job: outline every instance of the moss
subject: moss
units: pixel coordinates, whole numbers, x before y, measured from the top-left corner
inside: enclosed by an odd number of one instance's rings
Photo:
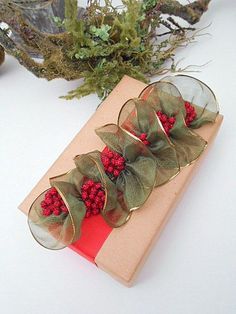
[[[209,0],[202,0],[196,1],[191,5],[183,6],[177,1],[161,0],[145,0],[141,2],[137,0],[123,0],[123,7],[113,7],[111,0],[105,0],[105,5],[101,5],[99,0],[90,0],[84,17],[78,20],[78,13],[77,0],[65,0],[65,17],[63,21],[55,16],[55,21],[65,28],[65,32],[61,34],[49,34],[43,33],[31,25],[25,18],[19,6],[4,4],[0,2],[0,19],[8,24],[9,28],[17,32],[24,44],[22,49],[0,28],[0,42],[8,53],[17,58],[19,62],[36,75],[48,79],[62,78],[69,80],[83,78],[84,82],[76,89],[70,92],[66,98],[81,97],[95,92],[102,98],[106,97],[124,75],[129,75],[142,81],[147,82],[150,76],[161,73],[167,70],[165,65],[167,60],[173,61],[176,49],[185,45],[194,39],[193,28],[180,26],[171,15],[183,16],[187,20],[192,18],[196,19],[196,13],[200,17],[199,5],[207,7]],[[43,62],[39,63],[26,51],[33,51],[42,56]],[[167,28],[164,34],[160,32],[161,26]],[[169,13],[170,18],[163,17],[163,13]]]

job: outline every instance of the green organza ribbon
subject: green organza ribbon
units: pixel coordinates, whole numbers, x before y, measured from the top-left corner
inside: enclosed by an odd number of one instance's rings
[[[122,156],[125,161],[125,169],[121,171],[117,177],[112,177],[106,174],[101,157],[102,152],[96,151],[74,157],[75,168],[67,173],[50,179],[50,185],[56,189],[68,209],[68,213],[63,212],[59,215],[43,216],[41,204],[48,190],[37,197],[31,206],[28,216],[28,224],[35,239],[44,247],[52,249],[60,249],[78,240],[81,233],[81,226],[86,214],[86,207],[82,197],[82,186],[89,179],[100,183],[105,194],[105,199],[101,214],[106,222],[113,228],[120,227],[128,221],[133,211],[141,207],[146,201],[154,188],[169,181],[180,172],[180,168],[190,164],[199,157],[207,145],[206,141],[192,130],[210,122],[214,122],[218,113],[218,105],[212,90],[202,82],[189,76],[180,75],[171,77],[166,77],[160,81],[147,86],[141,93],[138,98],[128,100],[119,111],[118,124],[108,124],[95,130],[97,134],[109,149]],[[175,122],[167,135],[156,113],[160,111],[170,117],[175,117]],[[188,127],[185,121],[186,114],[185,102],[189,102],[195,108],[197,115]],[[141,134],[145,134],[148,142],[147,146],[138,138]]]
[[[147,147],[153,155],[156,162],[156,186],[162,185],[170,180],[179,173],[180,169],[178,160],[174,146],[170,141],[168,137],[163,130],[159,120],[158,119],[155,111],[148,103],[143,100],[139,99],[131,99],[125,103],[120,112],[118,119],[118,124],[123,128],[132,134],[139,136],[142,134],[147,134],[147,139],[150,144]]]
[[[200,127],[205,124],[210,123],[214,123],[215,120],[219,112],[219,107],[214,93],[206,84],[199,80],[190,76],[184,75],[177,75],[175,76],[170,76],[164,77],[161,81],[172,83],[176,87],[180,93],[184,101],[187,101],[193,105],[197,113],[197,117],[191,123],[189,127],[195,129]]]
[[[125,168],[115,180],[116,188],[123,193],[126,206],[130,212],[137,209],[144,204],[154,188],[156,181],[156,162],[149,150],[145,146],[145,145],[127,132],[115,124],[108,124],[96,130],[96,133],[102,140],[106,144],[108,148],[114,151],[124,157],[126,165]]]
[[[105,191],[106,199],[104,206],[101,212],[102,216],[109,225],[114,228],[119,227],[128,221],[131,213],[127,205],[124,201],[124,195],[117,190],[115,183],[112,182],[106,174],[103,167],[101,160],[101,154],[99,151],[95,151],[88,154],[76,156],[74,160],[78,171],[86,177],[90,179],[101,182],[103,187]]]
[[[62,213],[58,216],[52,215],[46,217],[42,215],[42,209],[40,203],[44,198],[46,193],[49,189],[42,193],[32,204],[28,216],[28,223],[31,231],[35,239],[43,246],[50,249],[61,249],[76,241],[80,236],[80,229],[82,221],[85,215],[86,209],[84,203],[81,198],[80,189],[82,183],[83,177],[76,168],[66,174],[50,179],[50,183],[51,187],[55,187],[69,211],[68,214]]]
[[[164,113],[168,116],[174,116],[176,120],[173,127],[170,131],[170,139],[174,146],[181,167],[184,167],[190,164],[199,157],[205,148],[207,144],[205,140],[201,137],[192,131],[186,126],[185,119],[185,110],[184,101],[178,89],[171,83],[163,81],[159,81],[150,85],[144,89],[139,98],[145,99],[146,103],[151,107],[157,112],[160,111]]]

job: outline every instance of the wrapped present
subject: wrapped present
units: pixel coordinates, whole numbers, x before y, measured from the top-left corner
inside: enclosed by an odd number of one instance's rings
[[[203,82],[187,76],[166,77],[161,81],[148,86],[132,78],[125,76],[63,152],[19,207],[28,217],[29,227],[35,239],[43,246],[52,249],[59,249],[68,246],[75,251],[126,285],[130,286],[160,233],[188,185],[192,176],[206,154],[221,124],[223,117],[218,112],[218,105],[213,93]]]

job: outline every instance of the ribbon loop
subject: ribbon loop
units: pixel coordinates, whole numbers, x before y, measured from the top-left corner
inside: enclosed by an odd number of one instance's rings
[[[219,106],[214,93],[206,84],[199,80],[193,77],[186,75],[176,75],[174,76],[169,76],[165,77],[160,81],[168,82],[174,84],[178,89],[181,94],[184,101],[190,104],[195,107],[196,113],[196,117],[191,123],[190,121],[189,127],[194,129],[198,128],[207,123],[211,123],[215,122],[215,120],[219,112]]]
[[[156,186],[162,185],[170,180],[174,177],[179,173],[179,165],[177,157],[176,152],[173,145],[164,131],[155,111],[152,107],[143,100],[139,99],[131,99],[127,101],[121,109],[118,119],[118,124],[123,128],[138,138],[143,142],[153,155],[156,161],[157,166],[156,181]]]
[[[189,129],[186,124],[185,119],[185,110],[184,101],[180,93],[176,87],[172,84],[166,81],[154,83],[144,89],[140,96],[141,99],[145,99],[148,104],[155,110],[158,115],[160,120],[164,127],[171,141],[174,145],[179,162],[180,166],[184,167],[190,164],[199,157],[205,148],[207,144],[205,140],[201,137]],[[169,118],[173,119],[173,124],[169,123],[166,127],[166,123],[162,121],[164,117],[170,121]]]
[[[50,249],[61,249],[76,241],[80,236],[80,229],[82,221],[85,215],[85,208],[84,204],[79,197],[79,192],[74,184],[70,183],[71,177],[77,173],[77,169],[74,169],[66,174],[50,179],[51,188],[42,193],[32,204],[28,216],[28,222],[31,232],[36,240],[38,242],[43,246]],[[59,203],[58,207],[53,207],[54,198]],[[59,206],[64,207],[62,210],[59,210]]]
[[[80,155],[75,157],[74,161],[75,161],[76,166],[83,175],[97,182],[101,182],[103,188],[105,193],[105,200],[104,205],[101,211],[102,216],[109,225],[114,228],[119,227],[127,222],[130,217],[131,213],[127,208],[125,204],[122,196],[117,190],[116,186],[109,178],[106,174],[103,167],[101,160],[101,154],[99,151],[95,151],[88,154]]]
[[[123,193],[124,201],[127,207],[130,212],[137,209],[144,204],[154,187],[156,182],[156,162],[153,156],[143,143],[127,132],[115,124],[109,124],[96,130],[96,133],[102,140],[106,144],[108,148],[117,153],[125,159],[125,169],[121,171],[116,178],[112,177],[111,178],[115,183],[118,190]]]

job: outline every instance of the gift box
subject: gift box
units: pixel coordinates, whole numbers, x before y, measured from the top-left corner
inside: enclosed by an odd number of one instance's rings
[[[82,224],[80,239],[70,245],[70,248],[127,286],[131,285],[166,223],[179,200],[188,186],[191,179],[207,152],[219,129],[223,119],[222,115],[218,115],[216,119],[215,123],[205,125],[195,131],[207,141],[208,145],[200,157],[193,163],[187,167],[183,168],[176,177],[166,184],[154,189],[147,201],[139,210],[134,212],[128,222],[119,228],[112,228],[105,221],[101,215],[97,215],[84,220]],[[67,147],[25,199],[19,207],[26,214],[27,214],[33,202],[41,192],[49,188],[49,178],[65,173],[74,167],[73,158],[77,155],[92,151],[96,149],[102,151],[105,146],[98,136],[96,136],[94,130],[99,127],[108,123],[116,123],[119,112],[124,103],[129,99],[134,97],[138,97],[141,91],[145,88],[145,84],[129,77],[125,76],[102,104],[98,108],[95,113]]]

